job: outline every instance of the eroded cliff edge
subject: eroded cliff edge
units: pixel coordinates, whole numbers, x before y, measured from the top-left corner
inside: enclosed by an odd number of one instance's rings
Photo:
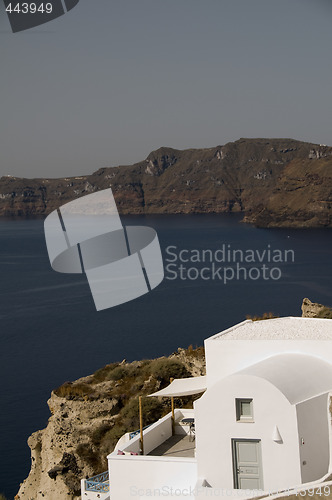
[[[80,379],[72,383],[67,382],[53,392],[48,402],[51,414],[46,428],[32,434],[28,440],[28,444],[31,450],[31,469],[28,477],[21,485],[16,499],[37,500],[44,498],[51,500],[80,499],[80,480],[107,470],[107,456],[113,449],[119,438],[125,433],[139,428],[138,411],[138,395],[147,395],[169,384],[170,377],[178,378],[205,374],[205,361],[203,348],[189,349],[180,349],[168,357],[142,361],[113,363],[99,370],[94,374]],[[170,411],[169,401],[165,400],[161,402],[155,398],[143,398],[144,425],[148,425]],[[176,400],[177,407],[192,407],[193,396]]]
[[[147,395],[168,385],[170,377],[178,378],[205,375],[205,364],[204,349],[200,347],[193,350],[191,346],[187,349],[180,349],[168,357],[141,361],[114,363],[108,365],[93,374],[73,382],[67,382],[52,392],[48,404],[51,414],[46,428],[32,434],[28,440],[28,444],[31,450],[31,470],[28,477],[21,485],[16,499],[38,500],[44,498],[51,500],[80,499],[80,480],[107,470],[107,456],[113,449],[118,439],[125,433],[139,428],[138,413],[138,395]],[[170,411],[169,400],[158,401],[154,398],[144,398],[144,426],[154,422],[159,418]],[[302,304],[302,317],[332,318],[332,308],[313,302],[306,297]],[[192,407],[193,397],[176,399],[176,407]],[[254,320],[262,320],[274,317],[271,313]]]
[[[178,150],[170,148],[161,148],[149,154],[146,159],[133,165],[103,168],[88,176],[54,179],[25,179],[7,176],[0,179],[0,216],[21,215],[25,216],[45,215],[68,201],[102,189],[112,188],[120,214],[174,214],[243,212],[243,221],[263,227],[332,227],[332,147],[287,139],[241,139],[222,146],[205,149]]]

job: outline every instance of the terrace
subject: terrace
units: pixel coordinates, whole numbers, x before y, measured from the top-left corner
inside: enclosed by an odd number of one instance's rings
[[[206,390],[206,376],[172,380],[169,386],[150,395],[156,397],[171,397],[172,411],[158,421],[142,430],[142,439],[139,431],[124,434],[119,440],[114,450],[108,457],[108,480],[97,484],[94,478],[82,482],[82,500],[93,500],[97,499],[106,500],[125,498],[138,495],[138,492],[148,492],[152,489],[162,492],[166,488],[178,489],[184,491],[195,487],[197,480],[197,464],[195,456],[195,440],[194,409],[174,409],[174,397],[181,397],[201,393]],[[139,403],[141,423],[142,421],[141,398]]]
[[[102,474],[81,482],[83,500],[108,500],[122,496],[124,484],[128,483],[128,477],[131,478],[131,488],[147,490],[151,485],[151,477],[153,477],[153,488],[162,488],[167,485],[170,477],[178,477],[179,483],[178,487],[185,487],[189,481],[194,486],[196,479],[195,439],[189,425],[184,425],[180,422],[186,418],[194,418],[194,410],[174,409],[175,423],[172,431],[172,412],[143,430],[144,455],[131,455],[131,453],[140,453],[140,434],[135,432],[128,433],[121,437],[112,453],[108,456],[109,470]],[[118,450],[124,453],[124,455],[118,455]],[[128,497],[134,493],[128,490]]]
[[[149,456],[165,456],[178,457],[195,458],[195,441],[188,435],[174,435],[169,438],[149,453]]]

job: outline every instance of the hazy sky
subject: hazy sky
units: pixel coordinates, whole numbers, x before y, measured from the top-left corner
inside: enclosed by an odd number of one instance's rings
[[[150,151],[162,146],[170,146],[175,148],[210,147],[243,137],[287,137],[332,145],[332,67],[331,60],[332,38],[332,0],[83,0],[69,13],[39,28],[16,34],[12,33],[1,1],[0,40],[1,77],[0,82],[0,173],[29,177],[44,176],[52,177],[90,173],[103,166],[132,163],[144,159]]]

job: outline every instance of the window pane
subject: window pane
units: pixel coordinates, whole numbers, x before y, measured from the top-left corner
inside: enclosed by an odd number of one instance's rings
[[[251,403],[247,401],[248,402],[243,402],[245,401],[241,402],[241,416],[251,416]]]
[[[236,417],[237,421],[241,421],[246,422],[253,421],[253,399],[249,398],[236,398],[235,402],[236,404]]]

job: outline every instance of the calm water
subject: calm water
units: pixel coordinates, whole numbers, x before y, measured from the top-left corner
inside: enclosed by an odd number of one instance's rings
[[[123,218],[126,224],[140,224],[152,226],[157,230],[164,255],[167,258],[166,248],[171,245],[181,249],[221,249],[223,244],[233,249],[250,249],[262,251],[266,249],[294,250],[295,262],[268,264],[280,268],[282,275],[279,280],[233,280],[225,284],[220,280],[173,280],[165,279],[161,285],[150,294],[112,309],[99,312],[95,311],[87,282],[83,276],[57,274],[50,269],[44,240],[42,220],[0,220],[0,266],[1,270],[0,301],[1,378],[0,393],[0,490],[11,499],[17,492],[20,482],[27,476],[30,466],[30,455],[26,440],[31,433],[45,426],[49,413],[46,403],[52,389],[67,381],[89,374],[107,363],[125,358],[131,360],[170,354],[180,346],[201,345],[205,338],[244,319],[247,314],[261,314],[268,310],[280,315],[301,315],[300,307],[303,297],[326,304],[332,304],[332,230],[266,230],[240,224],[238,215],[189,216],[149,216]],[[187,267],[212,265],[206,264],[182,263]],[[263,265],[256,263],[247,265],[258,267]]]

